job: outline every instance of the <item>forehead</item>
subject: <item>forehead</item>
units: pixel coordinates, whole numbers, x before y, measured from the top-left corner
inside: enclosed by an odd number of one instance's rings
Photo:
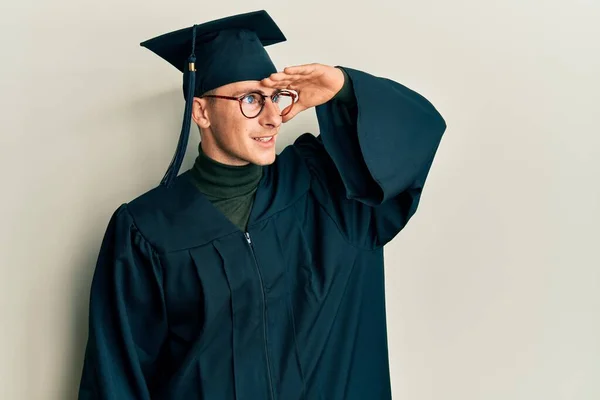
[[[231,83],[217,88],[216,90],[216,94],[234,96],[239,95],[253,91],[261,92],[264,94],[271,94],[276,90],[263,85],[262,86],[261,81],[253,80],[246,81],[240,81]]]

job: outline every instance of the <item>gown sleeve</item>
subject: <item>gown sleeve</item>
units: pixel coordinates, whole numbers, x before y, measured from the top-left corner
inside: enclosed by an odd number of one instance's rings
[[[153,385],[159,384],[159,354],[167,332],[166,314],[162,281],[163,275],[159,257],[136,227],[124,204],[112,216],[103,240],[92,282],[89,315],[89,332],[79,393],[79,400],[151,399]]]
[[[345,83],[341,91],[330,101],[315,108],[321,134],[316,138],[309,134],[302,135],[293,144],[307,164],[312,176],[311,191],[321,206],[335,222],[338,228],[353,245],[369,248],[379,248],[388,242],[404,227],[415,212],[429,171],[446,126],[445,121],[430,102],[421,95],[394,81],[344,67]]]

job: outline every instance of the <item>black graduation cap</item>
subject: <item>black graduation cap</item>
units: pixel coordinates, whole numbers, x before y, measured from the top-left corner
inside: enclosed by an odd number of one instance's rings
[[[148,48],[183,73],[183,90],[186,102],[183,125],[175,154],[161,184],[169,186],[178,173],[184,157],[189,137],[193,97],[229,83],[248,80],[262,80],[277,71],[264,47],[270,45],[285,41],[285,36],[266,11],[262,10],[219,19],[165,34],[141,43],[141,46]]]

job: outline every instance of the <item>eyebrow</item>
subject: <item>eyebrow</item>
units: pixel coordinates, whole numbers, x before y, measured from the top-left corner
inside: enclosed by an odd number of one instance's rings
[[[245,88],[247,89],[235,91],[232,95],[232,97],[240,96],[240,95],[248,93],[255,92],[262,93],[260,94],[266,95],[264,91],[260,89],[252,88]],[[273,94],[282,91],[282,89],[276,89],[271,93]]]

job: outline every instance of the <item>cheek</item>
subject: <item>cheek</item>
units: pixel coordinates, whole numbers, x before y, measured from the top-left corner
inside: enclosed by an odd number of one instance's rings
[[[244,117],[236,108],[221,115],[218,124],[214,124],[220,138],[220,141],[225,144],[228,148],[243,151],[249,146],[248,139],[252,136],[252,132],[257,132],[256,128],[253,128],[255,121]]]
[[[221,104],[221,107],[217,108],[213,111],[213,115],[211,115],[211,126],[221,142],[228,140],[228,136],[230,136],[226,134],[231,131],[233,125],[235,126],[236,115],[234,113],[235,109],[232,107],[223,107]]]

